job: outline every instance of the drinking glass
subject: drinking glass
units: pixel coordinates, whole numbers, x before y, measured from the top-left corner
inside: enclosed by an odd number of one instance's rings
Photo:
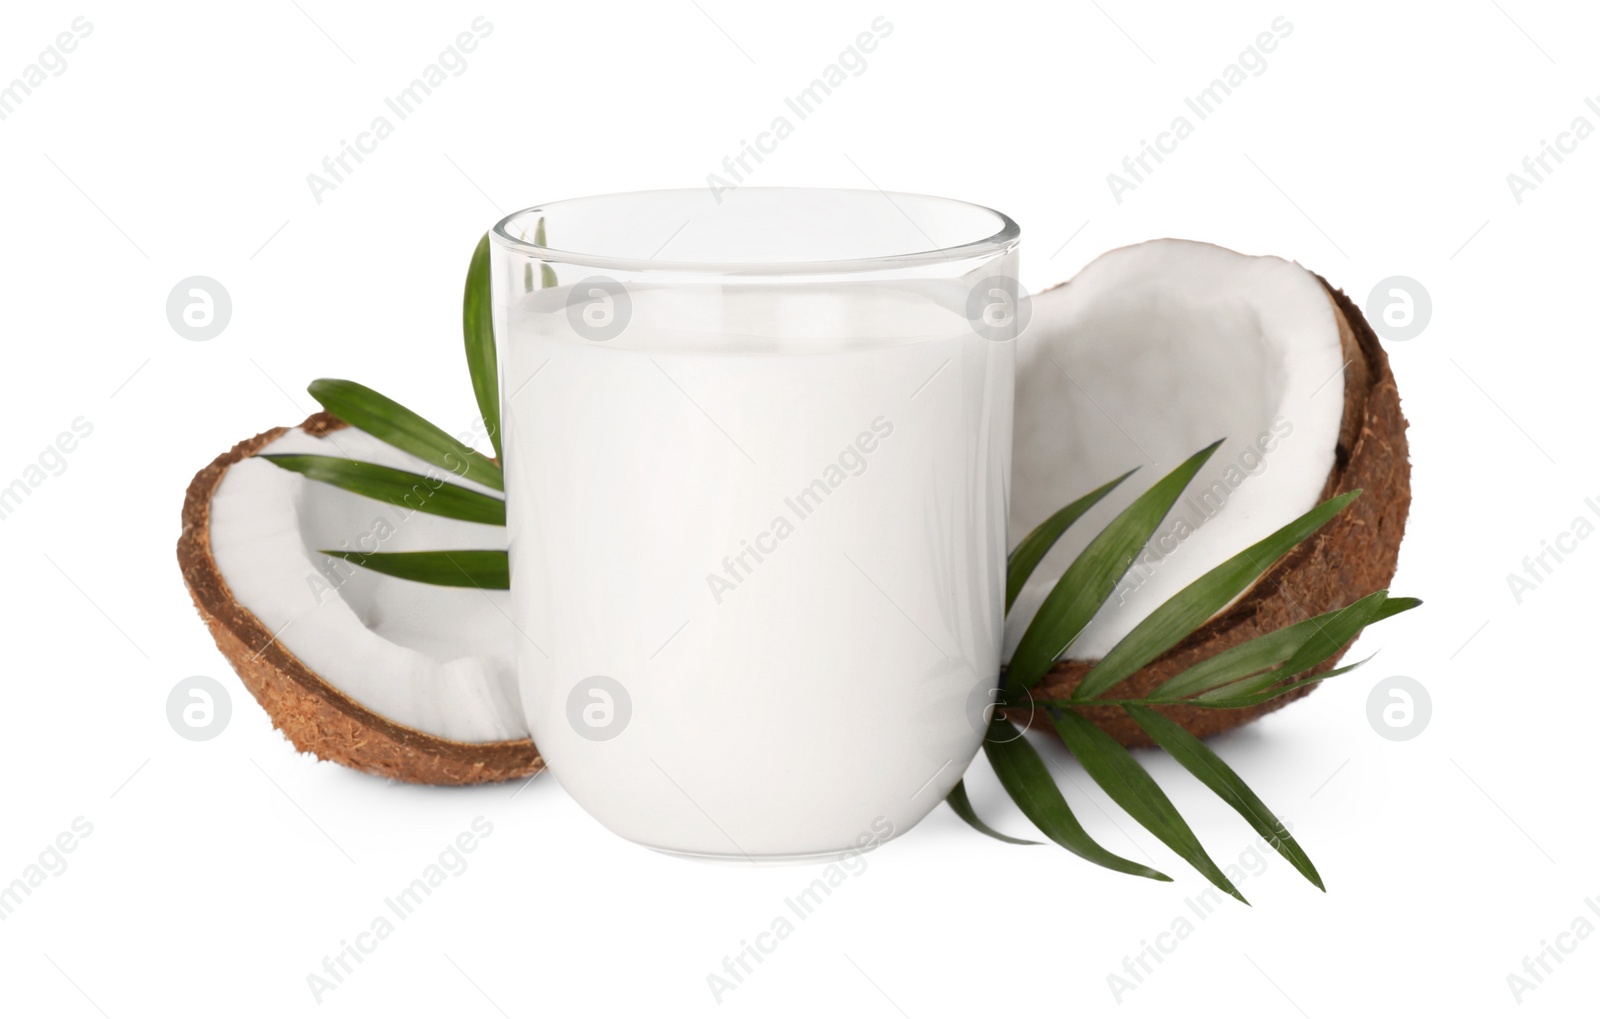
[[[877,190],[746,188],[638,192],[555,202],[511,214],[492,229],[492,280],[501,382],[512,598],[522,710],[552,774],[593,817],[621,836],[666,853],[754,861],[858,853],[910,828],[946,796],[982,743],[1001,651],[1015,337],[1019,327],[1018,226],[997,211],[947,199]]]

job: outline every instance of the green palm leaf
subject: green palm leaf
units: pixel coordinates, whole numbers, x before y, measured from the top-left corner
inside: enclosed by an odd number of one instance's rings
[[[1074,854],[1108,869],[1161,881],[1171,881],[1169,877],[1153,869],[1115,855],[1097,844],[1081,826],[1060,792],[1038,752],[1004,716],[997,714],[991,722],[983,746],[987,757],[1007,792],[1030,820],[1051,840]]]
[[[1263,635],[1218,653],[1173,676],[1152,691],[1149,698],[1172,700],[1189,698],[1283,665],[1315,634],[1337,624],[1345,608],[1322,614]],[[1412,599],[1387,599],[1380,593],[1369,597],[1384,605],[1400,602],[1412,603],[1396,609],[1393,614],[1420,603]],[[1360,616],[1344,616],[1346,623]]]
[[[1338,514],[1360,495],[1359,489],[1327,501],[1198,578],[1153,611],[1092,668],[1079,687],[1078,695],[1091,698],[1105,692],[1160,656],[1200,626],[1252,584],[1279,559]]]
[[[1134,472],[1130,471],[1084,496],[1053,514],[1027,535],[1013,550],[1008,558],[1007,569],[1007,586],[1005,608],[1008,613],[1017,597],[1039,563],[1054,545],[1067,528]]]
[[[1370,660],[1370,656],[1357,662],[1305,676],[1293,682],[1282,685],[1251,681],[1249,689],[1211,691],[1193,700],[1195,705],[1212,708],[1247,708],[1278,698],[1299,689],[1354,670]]]
[[[307,391],[328,411],[344,421],[405,452],[455,475],[503,491],[504,479],[500,466],[401,404],[361,384],[347,380],[325,378],[312,381]]]
[[[1269,808],[1215,752],[1177,723],[1149,708],[1128,705],[1124,710],[1158,745],[1235,810],[1313,885],[1325,891],[1325,886],[1309,857]]]
[[[502,550],[473,550],[366,553],[344,550],[322,550],[323,554],[340,558],[375,572],[402,579],[439,586],[472,587],[487,590],[509,590],[509,570],[507,553]]]
[[[1108,734],[1073,710],[1050,709],[1049,713],[1063,741],[1088,774],[1122,809],[1220,889],[1242,902],[1249,903],[1210,857],[1171,801],[1129,751]]]
[[[497,459],[503,460],[497,357],[492,320],[492,304],[490,280],[490,238],[485,234],[478,244],[471,259],[466,280],[463,307],[463,324],[466,355],[473,389],[484,425],[488,432]]]
[[[968,797],[963,781],[958,780],[956,785],[947,796],[946,800],[956,814],[969,825],[978,831],[992,838],[1006,843],[1020,845],[1038,845],[1038,842],[1005,835],[990,827],[978,817]]]
[[[384,466],[336,457],[308,454],[259,454],[258,458],[268,460],[281,468],[299,473],[308,478],[403,508],[460,520],[505,526],[505,503],[500,499],[437,479]]]
[[[1027,689],[1038,682],[1099,610],[1192,478],[1222,443],[1217,441],[1189,458],[1140,496],[1091,541],[1050,592],[1025,631],[1007,669],[1007,690]]]
[[[1317,624],[1305,634],[1304,639],[1281,665],[1263,674],[1246,678],[1206,691],[1195,698],[1198,703],[1222,703],[1239,696],[1249,695],[1266,690],[1311,668],[1333,656],[1373,620],[1387,597],[1387,591],[1379,591],[1333,613],[1326,622]]]
[[[551,288],[557,286],[557,276],[552,266],[542,261],[540,265],[541,283],[542,288]],[[534,235],[534,244],[540,247],[547,246],[545,223],[545,219],[541,216],[536,224]]]

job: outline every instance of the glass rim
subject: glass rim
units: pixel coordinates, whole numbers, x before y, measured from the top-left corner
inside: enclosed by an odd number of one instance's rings
[[[850,258],[779,261],[689,261],[604,255],[541,245],[512,233],[513,224],[572,202],[641,197],[647,195],[683,195],[704,192],[703,188],[648,189],[581,196],[525,207],[501,218],[489,231],[494,245],[542,261],[639,274],[654,273],[689,273],[705,275],[779,277],[891,271],[914,266],[949,263],[996,256],[1014,248],[1020,238],[1020,226],[1006,214],[990,207],[962,200],[911,192],[891,192],[880,189],[819,187],[741,187],[740,191],[771,193],[790,192],[795,193],[880,194],[910,219],[896,199],[964,207],[994,218],[998,228],[989,235],[942,248],[928,236],[930,248]]]

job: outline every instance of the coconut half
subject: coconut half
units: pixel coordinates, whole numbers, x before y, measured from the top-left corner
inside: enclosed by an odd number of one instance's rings
[[[1118,687],[1120,696],[1138,696],[1209,655],[1389,586],[1410,501],[1406,427],[1386,355],[1356,305],[1320,277],[1283,258],[1248,256],[1209,244],[1180,240],[1157,240],[1108,252],[1067,283],[1034,297],[1032,323],[1019,341],[1010,529],[1016,541],[1069,501],[1135,467],[1140,470],[1067,531],[1019,595],[1006,624],[1007,657],[1056,579],[1107,522],[1180,461],[1221,437],[1227,440],[1196,477],[1104,607],[1034,693],[1042,697],[1064,697],[1099,659],[1161,603],[1206,572],[1333,495],[1360,487],[1364,495],[1189,638]],[[1283,705],[1294,694],[1247,710],[1176,708],[1164,712],[1200,736],[1222,731]],[[1089,714],[1127,745],[1149,745],[1148,736],[1117,709],[1094,709]]]
[[[415,513],[316,483],[251,456],[263,452],[324,453],[426,473],[427,465],[324,413],[293,429],[277,428],[240,443],[197,474],[187,492],[177,556],[195,604],[242,681],[297,749],[362,771],[408,782],[454,785],[527,777],[543,767],[522,718],[513,662],[516,637],[504,592],[435,587],[386,577],[319,554],[317,549],[402,550],[505,547],[501,528]]]

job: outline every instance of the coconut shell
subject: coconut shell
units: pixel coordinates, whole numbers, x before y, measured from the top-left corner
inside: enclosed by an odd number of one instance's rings
[[[281,426],[239,443],[199,472],[187,490],[177,551],[181,570],[197,609],[241,680],[296,749],[367,773],[404,782],[437,785],[467,785],[527,777],[543,769],[543,760],[529,739],[471,744],[438,737],[387,719],[353,700],[290,653],[258,618],[235,600],[216,564],[211,547],[210,522],[212,496],[229,468],[287,432]],[[299,426],[317,437],[344,427],[345,423],[328,413],[318,413]]]
[[[1167,679],[1224,650],[1318,614],[1332,611],[1391,584],[1410,504],[1410,469],[1405,420],[1385,351],[1357,305],[1319,276],[1332,301],[1345,355],[1345,403],[1334,463],[1321,498],[1361,488],[1364,494],[1330,522],[1274,565],[1239,599],[1178,644],[1106,694],[1133,699],[1147,695]],[[1183,705],[1156,709],[1199,737],[1207,737],[1244,724],[1303,696],[1321,684],[1314,684],[1256,706],[1242,709],[1211,709]],[[1067,698],[1097,662],[1060,660],[1031,692],[1037,698]],[[1154,742],[1119,708],[1079,709],[1125,746],[1151,746]],[[1053,726],[1037,710],[1013,709],[1006,714],[1019,724],[1033,725],[1054,732]],[[1306,674],[1332,668],[1349,648],[1349,644]]]

